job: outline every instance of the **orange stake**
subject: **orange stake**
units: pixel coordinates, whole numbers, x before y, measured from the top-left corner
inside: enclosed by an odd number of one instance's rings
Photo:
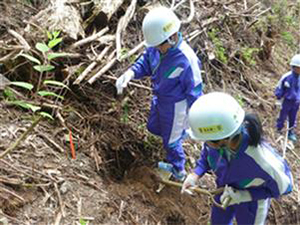
[[[70,142],[70,146],[72,157],[72,159],[76,159],[75,150],[72,138],[72,133],[70,129],[69,132],[69,136]]]

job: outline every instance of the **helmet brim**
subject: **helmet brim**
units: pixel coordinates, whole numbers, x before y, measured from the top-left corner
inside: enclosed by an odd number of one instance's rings
[[[203,139],[198,137],[194,135],[194,133],[191,128],[190,128],[186,130],[186,132],[191,139],[198,141],[206,141],[204,140]]]

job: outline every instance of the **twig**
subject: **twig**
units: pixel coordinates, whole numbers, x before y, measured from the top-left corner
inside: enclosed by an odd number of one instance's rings
[[[77,203],[77,212],[78,218],[81,218],[81,213],[82,209],[81,211],[82,207],[82,199],[80,196],[79,199]]]
[[[60,193],[58,188],[57,183],[54,183],[55,190],[57,194],[59,202],[60,208],[61,213],[63,217],[65,217],[64,206]]]
[[[57,149],[62,153],[66,151],[58,144],[54,141],[48,137],[46,137],[48,136],[42,133],[39,133],[39,137],[40,136],[44,138],[49,142]]]
[[[0,186],[1,190],[2,191],[3,191],[15,197],[19,200],[24,203],[25,201],[25,199],[15,193]]]
[[[0,57],[0,62],[4,62],[9,60],[9,59],[13,58],[14,55],[18,55],[17,52],[19,51],[15,50],[13,51],[12,51],[6,55],[1,58]]]
[[[114,58],[109,62],[101,69],[91,78],[89,79],[88,83],[92,84],[93,83],[102,75],[114,65],[117,60],[116,56],[115,58]]]
[[[300,156],[297,155],[294,150],[290,149],[289,149],[295,157],[299,160],[300,160]]]
[[[0,215],[4,216],[4,217],[9,219],[15,222],[15,224],[21,225],[22,224],[26,225],[25,224],[27,225],[28,224],[23,221],[21,221],[15,218],[15,216],[12,217],[3,213],[1,209],[0,210]]]
[[[0,183],[4,183],[12,185],[18,185],[22,184],[22,181],[18,179],[4,177],[0,177]]]
[[[101,43],[102,44],[108,44],[110,42],[114,41],[116,37],[114,36],[116,35],[109,34],[104,36],[103,36],[95,40]]]
[[[67,58],[81,58],[83,55],[79,53],[72,53],[64,52],[64,57]]]
[[[13,144],[2,153],[0,155],[0,159],[4,157],[10,152],[14,150],[26,137],[34,128],[42,119],[42,117],[40,116],[38,117],[37,117],[30,127],[16,140]]]
[[[24,169],[24,168],[31,171],[33,173],[39,174],[53,181],[54,182],[58,182],[57,179],[56,179],[51,176],[41,172],[42,171],[32,168],[22,165],[19,166]]]
[[[74,82],[74,84],[78,84],[92,71],[97,64],[97,63],[101,61],[103,57],[107,54],[108,50],[112,47],[110,46],[106,46],[98,56],[95,61],[90,64],[82,73]]]
[[[122,217],[122,215],[124,208],[124,202],[122,199],[119,207],[119,211],[118,220]]]
[[[202,22],[202,26],[200,26],[204,28],[202,30],[198,29],[194,30],[194,31],[187,35],[186,36],[185,38],[190,42],[199,35],[206,31],[207,29],[206,27],[211,24],[219,20],[218,18],[214,17],[212,18],[210,18]]]
[[[172,10],[176,10],[179,6],[185,2],[187,0],[183,0],[181,1],[176,5],[172,8]]]
[[[31,48],[30,46],[24,38],[19,34],[15,31],[10,29],[9,28],[8,33],[9,33],[19,40],[19,42],[23,45],[24,49],[26,52],[30,50]]]
[[[190,2],[190,13],[187,19],[186,20],[182,20],[182,22],[183,24],[190,23],[194,17],[195,12],[195,8],[194,5],[193,0],[188,1]]]
[[[73,49],[83,45],[92,41],[94,41],[94,40],[99,38],[105,34],[109,29],[110,28],[106,27],[104,28],[97,33],[88,37],[84,39],[80,40],[72,45],[71,46],[70,48]]]
[[[247,4],[247,0],[244,0],[244,8],[246,11],[248,7]]]
[[[255,24],[255,23],[259,21],[259,17],[263,14],[264,14],[272,9],[271,7],[268,8],[260,12],[260,13],[254,16],[258,19],[253,20],[250,24],[246,26],[245,30],[249,29],[249,28]]]
[[[94,144],[91,146],[91,148],[92,154],[94,159],[97,171],[101,170],[100,169],[99,164],[102,163],[102,159],[101,158],[98,154],[97,148],[96,148]]]
[[[23,169],[16,168],[16,167],[11,164],[13,163],[9,163],[2,159],[0,159],[0,161],[6,165],[6,166],[11,168],[15,170],[21,174],[24,174],[28,176],[29,177],[34,178],[32,179],[37,180],[39,179],[44,181],[48,181],[47,179],[39,178],[36,177],[30,174],[26,171]],[[48,179],[49,177],[44,174],[42,175],[46,176]],[[26,169],[28,169],[27,167]]]
[[[126,28],[128,24],[132,17],[133,17],[136,6],[136,4],[137,0],[132,0],[130,5],[127,9],[125,15],[119,20],[116,33],[116,45],[117,59],[119,60],[121,56],[121,35],[122,33]]]
[[[285,158],[286,154],[287,144],[288,140],[289,126],[289,122],[286,123],[287,129],[286,128],[285,138],[283,144],[283,158]]]
[[[18,179],[2,177],[0,177],[0,183],[8,184],[18,186],[31,187],[35,187],[48,186],[52,184],[52,183],[48,182],[50,183],[39,184],[29,183],[24,183],[22,180]]]
[[[67,126],[65,121],[61,114],[57,109],[56,111],[56,115],[59,120],[64,127],[64,128],[69,129]]]
[[[172,0],[171,6],[170,7],[171,9],[174,8],[175,4],[175,0]]]
[[[61,223],[60,222],[62,217],[62,213],[60,212],[58,212],[58,213],[55,220],[54,225],[60,225]]]
[[[121,61],[129,57],[134,54],[141,48],[144,46],[145,46],[145,42],[143,41],[136,46],[136,47],[131,50],[126,54],[124,54],[124,55],[120,57],[119,61]]]

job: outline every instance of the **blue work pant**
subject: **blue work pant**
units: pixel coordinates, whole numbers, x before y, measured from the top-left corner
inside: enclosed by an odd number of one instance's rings
[[[161,137],[163,141],[164,148],[167,154],[166,157],[167,161],[173,165],[178,171],[182,171],[186,162],[184,150],[182,146],[182,141],[185,134],[185,130],[187,127],[187,104],[186,100],[184,100],[177,102],[160,101],[156,96],[153,96],[147,127],[150,132]]]

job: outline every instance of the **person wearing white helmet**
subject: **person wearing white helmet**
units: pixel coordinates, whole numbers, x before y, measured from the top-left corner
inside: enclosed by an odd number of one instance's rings
[[[147,48],[141,57],[122,75],[117,79],[116,86],[118,94],[121,94],[131,79],[140,79],[146,76],[151,76],[153,95],[147,127],[150,132],[161,137],[163,141],[163,145],[167,152],[166,158],[167,164],[164,162],[159,162],[159,167],[168,168],[173,174],[176,179],[181,180],[185,177],[186,173],[185,168],[185,154],[182,146],[182,142],[187,124],[187,113],[189,108],[192,104],[202,93],[201,62],[193,50],[183,39],[179,31],[181,23],[179,19],[171,9],[164,7],[158,7],[151,10],[144,18],[142,28]]]
[[[296,127],[296,122],[297,114],[299,109],[300,101],[300,81],[299,77],[300,73],[300,54],[295,54],[292,58],[290,62],[291,70],[282,76],[277,85],[275,89],[275,95],[278,100],[283,99],[281,106],[281,110],[278,117],[276,125],[278,133],[281,133],[283,127],[286,119],[288,119],[288,138],[296,143],[297,137],[293,129]]]
[[[271,198],[277,198],[282,195],[290,193],[293,187],[293,178],[289,167],[286,161],[281,157],[277,153],[262,137],[262,127],[259,118],[253,114],[247,114],[233,97],[228,94],[221,92],[213,92],[208,94],[203,95],[194,102],[189,112],[188,118],[190,126],[189,133],[192,139],[200,141],[204,141],[201,152],[201,155],[192,173],[188,175],[183,184],[181,193],[192,191],[192,188],[199,184],[199,179],[207,172],[213,172],[216,176],[216,183],[217,187],[224,187],[223,194],[215,196],[215,200],[220,203],[224,203],[225,199],[230,198],[229,206],[225,210],[212,205],[211,218],[211,224],[232,224],[234,217],[238,224],[264,224],[266,219]]]

